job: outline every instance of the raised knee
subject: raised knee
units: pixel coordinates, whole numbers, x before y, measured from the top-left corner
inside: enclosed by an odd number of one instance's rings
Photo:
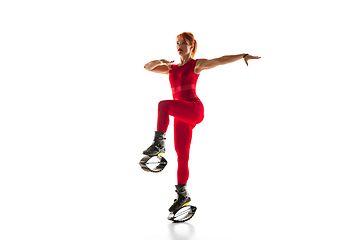
[[[159,112],[166,113],[167,113],[169,109],[169,105],[170,101],[168,100],[162,100],[164,101],[160,101],[158,105],[158,108]]]
[[[158,104],[158,108],[160,109],[164,109],[166,105],[166,102],[168,101],[164,100],[162,102],[161,100]]]

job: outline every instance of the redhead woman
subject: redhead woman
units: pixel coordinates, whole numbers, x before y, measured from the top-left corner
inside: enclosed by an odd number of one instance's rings
[[[169,75],[169,78],[172,90],[173,100],[167,100],[159,102],[158,109],[157,131],[155,131],[155,135],[153,143],[148,149],[143,152],[144,155],[153,156],[157,156],[165,153],[165,136],[169,123],[169,116],[174,116],[174,132],[175,148],[178,158],[177,184],[176,186],[177,198],[169,209],[170,212],[175,212],[184,206],[188,204],[191,200],[187,191],[186,186],[189,176],[189,167],[188,169],[189,153],[192,136],[192,131],[196,125],[203,121],[204,115],[204,108],[202,103],[196,93],[196,86],[200,73],[204,70],[208,70],[217,66],[235,62],[243,58],[247,66],[250,59],[260,59],[260,57],[247,54],[230,55],[212,59],[194,59],[197,48],[197,43],[192,33],[188,32],[183,32],[177,36],[176,41],[177,51],[180,57],[180,64],[174,65],[174,61],[160,60],[155,60],[145,64],[144,68],[149,71],[157,73]]]

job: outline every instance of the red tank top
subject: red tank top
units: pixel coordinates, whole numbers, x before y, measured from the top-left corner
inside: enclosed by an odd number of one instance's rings
[[[169,76],[170,84],[172,89],[173,99],[176,100],[195,100],[200,101],[196,94],[196,86],[199,74],[195,74],[194,70],[197,60],[192,59],[183,66],[172,65],[172,70],[169,71]]]

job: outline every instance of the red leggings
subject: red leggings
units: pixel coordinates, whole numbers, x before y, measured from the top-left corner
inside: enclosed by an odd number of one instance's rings
[[[158,116],[157,131],[166,132],[169,124],[169,116],[174,116],[174,131],[175,149],[177,153],[178,157],[178,167],[177,178],[178,184],[185,184],[189,177],[188,160],[189,162],[189,154],[192,136],[192,131],[195,126],[203,120],[204,116],[204,111],[203,104],[199,101],[168,100],[159,102],[158,111]]]

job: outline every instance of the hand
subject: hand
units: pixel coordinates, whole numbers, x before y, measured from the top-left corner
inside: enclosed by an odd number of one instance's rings
[[[245,58],[244,56],[244,60],[247,66],[248,66],[248,60],[253,59],[260,59],[261,57],[249,55],[248,54]]]
[[[162,59],[160,60],[161,64],[162,64],[167,66],[169,70],[172,70],[171,64],[175,61],[168,61],[164,59]]]

